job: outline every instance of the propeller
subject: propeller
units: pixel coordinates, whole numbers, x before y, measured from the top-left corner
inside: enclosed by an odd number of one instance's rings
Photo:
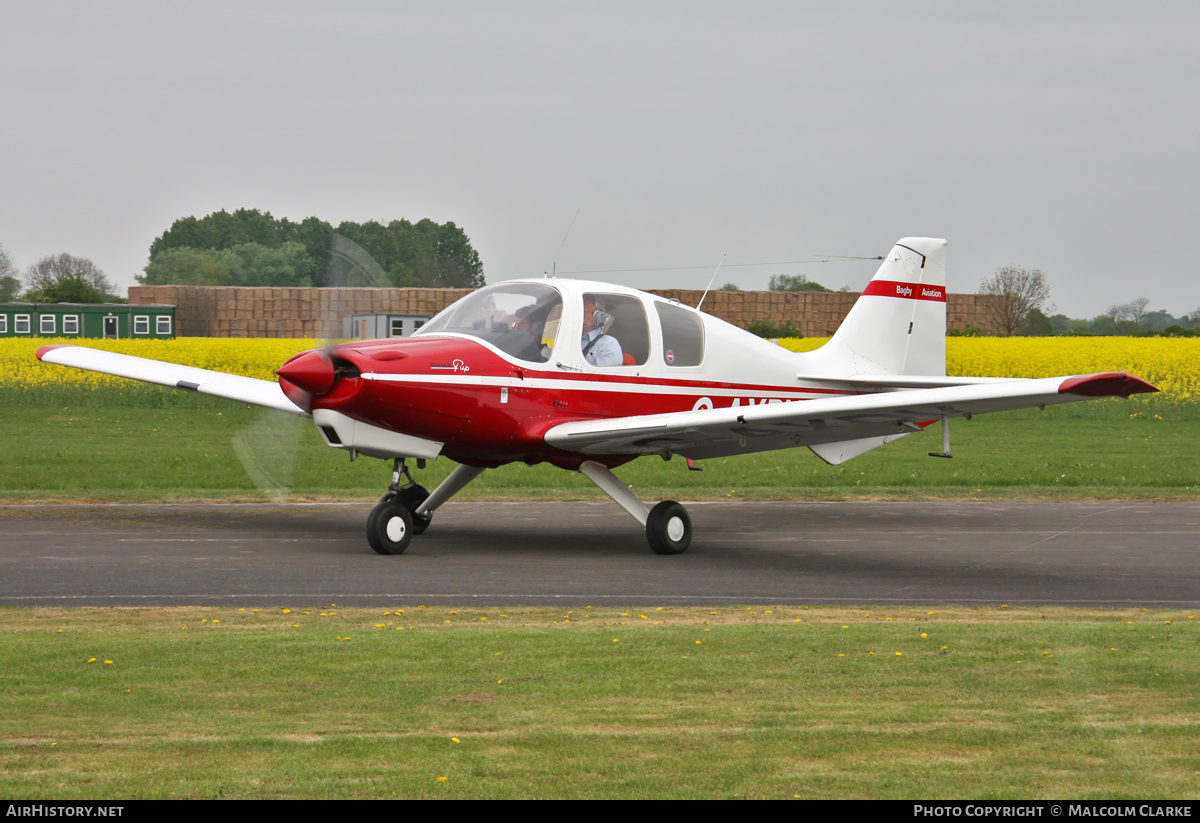
[[[320,341],[318,347],[293,356],[276,371],[283,391],[296,404],[307,411],[311,410],[312,399],[330,392],[344,367],[336,356],[337,338],[349,335],[349,329],[343,327],[343,317],[351,313],[353,306],[341,289],[360,287],[377,288],[393,288],[384,271],[369,253],[356,243],[340,235],[334,235],[325,280],[326,288],[318,291],[317,330]],[[264,409],[256,419],[233,436],[234,451],[246,472],[257,488],[273,500],[279,500],[290,494],[294,486],[300,448],[307,422],[303,417]]]

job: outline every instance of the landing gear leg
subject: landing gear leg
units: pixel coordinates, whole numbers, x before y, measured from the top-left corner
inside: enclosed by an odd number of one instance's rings
[[[585,461],[580,466],[579,470],[644,526],[648,543],[655,553],[663,555],[681,554],[689,548],[692,531],[690,516],[682,505],[674,501],[661,501],[648,512],[646,507],[629,488],[606,467],[594,461]]]
[[[484,468],[460,464],[451,473],[431,494],[427,494],[414,510],[414,515],[419,518],[424,516],[431,518],[432,512],[446,502],[485,470]]]

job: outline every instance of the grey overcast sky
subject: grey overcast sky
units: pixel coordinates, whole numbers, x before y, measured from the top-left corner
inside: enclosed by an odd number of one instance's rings
[[[0,241],[20,267],[62,250],[94,259],[122,288],[133,284],[153,239],[179,217],[247,207],[294,219],[456,221],[481,254],[488,282],[560,271],[677,268],[588,276],[643,287],[702,287],[724,253],[719,281],[763,289],[771,273],[802,273],[830,287],[863,287],[877,263],[787,263],[827,255],[878,255],[903,235],[947,237],[950,291],[971,292],[1000,265],[1012,263],[1047,271],[1059,311],[1089,317],[1139,295],[1177,315],[1200,307],[1190,248],[1200,221],[1197,199],[1200,133],[1200,3],[1110,2],[641,2],[35,3],[0,0]],[[562,249],[563,234],[578,208],[579,218]]]

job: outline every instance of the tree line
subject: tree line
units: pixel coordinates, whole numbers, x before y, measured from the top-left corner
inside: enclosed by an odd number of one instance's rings
[[[1091,319],[1076,319],[1056,312],[1056,306],[1049,304],[1050,290],[1046,274],[1040,270],[1011,265],[1001,267],[993,276],[982,281],[978,293],[996,298],[985,306],[992,326],[1000,336],[1101,335],[1154,335],[1195,336],[1200,330],[1200,309],[1176,317],[1165,310],[1150,311],[1150,299],[1141,296],[1126,303],[1112,304],[1106,312]],[[972,328],[951,330],[951,334],[970,335],[983,334],[982,329]]]
[[[115,294],[114,286],[101,269],[89,259],[64,253],[43,257],[29,267],[22,276],[6,250],[0,244],[0,302],[20,301],[35,303],[51,303],[62,302],[81,303],[126,302]]]
[[[438,287],[475,288],[485,284],[482,263],[464,231],[453,222],[395,220],[385,225],[375,221],[360,223],[344,221],[336,226],[313,216],[297,222],[254,209],[240,209],[231,213],[223,210],[198,218],[192,216],[179,219],[150,245],[150,262],[136,279],[143,285],[283,286],[328,286],[349,285],[341,281],[333,253],[335,236],[350,240],[373,258],[386,281],[361,284],[397,287]]]

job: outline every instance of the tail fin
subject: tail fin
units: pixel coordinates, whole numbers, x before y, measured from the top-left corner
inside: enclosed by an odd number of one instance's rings
[[[829,343],[821,349],[818,357],[828,368],[847,369],[849,374],[884,374],[945,375],[946,284],[945,275],[946,240],[929,238],[904,238],[897,242]]]

